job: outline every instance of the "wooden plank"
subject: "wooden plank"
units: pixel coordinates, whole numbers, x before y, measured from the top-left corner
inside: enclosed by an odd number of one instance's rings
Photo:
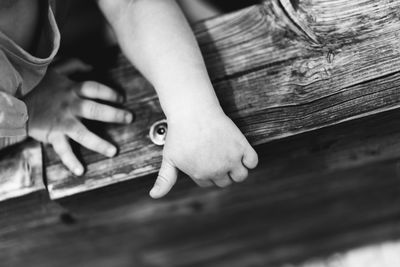
[[[45,186],[43,182],[43,171],[42,150],[39,143],[31,141],[20,145],[15,145],[6,149],[1,151],[0,156],[0,201],[21,196],[45,189]]]
[[[155,201],[149,198],[147,193],[154,179],[153,174],[143,179],[135,179],[53,202],[41,193],[0,203],[0,260],[3,266],[25,266],[27,261],[32,266],[89,266],[164,266],[228,266],[232,267],[255,266],[301,266],[310,259],[323,259],[327,262],[339,253],[400,240],[400,209],[399,148],[400,111],[393,111],[359,120],[258,146],[261,164],[244,183],[223,190],[199,188],[188,179],[180,179],[176,187],[167,198]],[[393,267],[382,265],[378,267]]]
[[[400,85],[400,45],[398,38],[400,23],[397,19],[400,1],[386,1],[362,0],[350,1],[336,0],[332,1],[314,0],[303,1],[267,0],[260,5],[207,21],[196,26],[195,31],[205,58],[217,94],[224,109],[254,145],[306,132],[398,108],[400,101],[400,95],[397,89]],[[128,127],[107,129],[106,135],[121,147],[120,155],[114,159],[108,159],[83,151],[82,156],[89,169],[83,178],[73,177],[58,161],[54,161],[52,151],[48,152],[50,160],[47,167],[48,184],[51,197],[55,199],[149,174],[157,171],[161,160],[161,149],[150,142],[148,132],[151,125],[164,117],[152,87],[121,57],[116,66],[108,66],[111,81],[128,92],[128,107],[135,111],[137,116],[136,122]]]

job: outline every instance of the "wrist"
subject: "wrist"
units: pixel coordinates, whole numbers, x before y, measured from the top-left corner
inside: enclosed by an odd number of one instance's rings
[[[219,116],[225,115],[221,107],[218,102],[214,103],[203,103],[199,100],[195,103],[188,101],[183,101],[185,102],[170,109],[165,111],[165,114],[169,123],[176,123],[184,121],[193,120],[199,121],[206,120],[206,122],[210,118],[214,119]]]
[[[192,79],[191,82],[187,82],[182,85],[176,84],[170,87],[172,89],[165,88],[165,90],[158,90],[161,105],[166,116],[169,121],[181,118],[182,117],[205,116],[211,114],[215,114],[223,112],[211,82],[207,79]]]

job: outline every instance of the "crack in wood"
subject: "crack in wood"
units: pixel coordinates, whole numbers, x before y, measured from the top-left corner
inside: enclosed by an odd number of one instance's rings
[[[277,2],[280,7],[281,7],[283,12],[292,23],[299,31],[296,31],[302,33],[303,34],[298,34],[305,36],[309,41],[318,46],[322,45],[321,44],[317,37],[314,33],[311,28],[310,28],[296,15],[296,11],[299,7],[299,2],[297,2],[296,8],[293,6],[293,2],[296,3],[292,0],[276,0],[272,2],[278,1]]]

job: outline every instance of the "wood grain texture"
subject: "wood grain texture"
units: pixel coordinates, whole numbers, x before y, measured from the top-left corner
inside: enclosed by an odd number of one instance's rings
[[[0,203],[0,260],[3,266],[20,267],[29,262],[30,266],[51,267],[77,266],[94,267],[160,266],[164,267],[201,266],[257,267],[274,266],[280,267],[305,266],[311,258],[327,267],[334,255],[361,248],[400,241],[400,144],[400,111],[396,110],[308,133],[268,143],[257,147],[260,157],[260,165],[244,183],[223,190],[199,188],[188,179],[180,179],[175,188],[167,198],[155,201],[150,199],[147,193],[154,179],[152,175],[65,198],[56,202],[50,200],[44,192]],[[395,267],[384,262],[385,258],[376,256],[378,267]]]
[[[12,146],[2,150],[0,154],[0,201],[3,201],[12,198],[20,197],[36,191],[40,191],[46,189],[43,180],[43,165],[41,144],[33,141],[28,141],[23,144]]]
[[[300,1],[268,0],[257,6],[210,20],[195,26],[195,32],[199,42],[217,94],[224,109],[244,133],[253,145],[257,145],[386,111],[399,108],[400,96],[397,89],[400,84],[400,45],[398,41],[400,22],[397,18],[400,1],[386,1],[362,0],[350,1],[336,0],[332,1],[314,0]],[[81,156],[88,165],[88,171],[83,178],[73,177],[59,162],[52,160],[54,155],[48,150],[50,161],[47,167],[47,174],[50,196],[55,199],[157,172],[161,159],[161,148],[153,145],[148,138],[148,130],[152,124],[163,117],[155,92],[147,82],[121,56],[115,66],[109,66],[108,76],[113,83],[128,92],[128,107],[136,112],[136,122],[130,126],[109,128],[106,135],[121,147],[120,155],[113,159],[105,159],[84,150]]]

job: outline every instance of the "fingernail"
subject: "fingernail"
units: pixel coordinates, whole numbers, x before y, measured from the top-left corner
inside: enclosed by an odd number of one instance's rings
[[[157,185],[156,185],[151,189],[150,194],[150,196],[153,198],[157,198],[158,196],[159,190],[160,192],[160,187]]]
[[[133,117],[132,113],[129,112],[125,114],[125,120],[127,123],[131,123],[133,119]]]
[[[117,151],[118,150],[114,147],[110,147],[109,149],[108,147],[106,154],[107,152],[107,156],[112,157],[114,157],[116,155]]]
[[[78,176],[84,175],[83,174],[84,171],[82,167],[76,167],[74,170],[74,174]]]

